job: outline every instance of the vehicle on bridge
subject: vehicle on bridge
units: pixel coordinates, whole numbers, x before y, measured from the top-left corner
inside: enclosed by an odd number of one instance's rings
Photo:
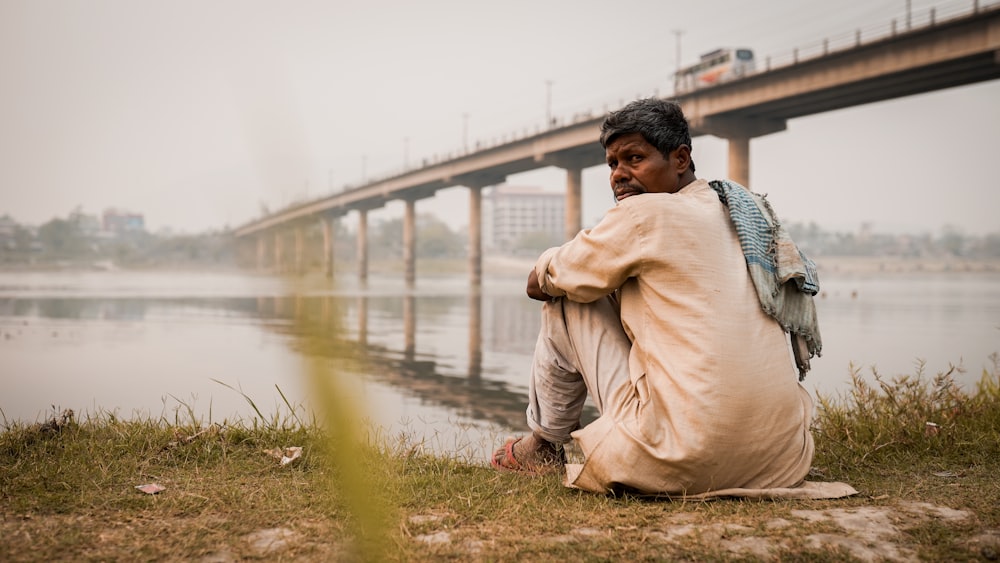
[[[689,92],[700,88],[717,84],[749,75],[755,71],[755,63],[753,51],[745,48],[720,48],[702,55],[698,63],[678,70],[675,74],[674,91],[678,94]]]

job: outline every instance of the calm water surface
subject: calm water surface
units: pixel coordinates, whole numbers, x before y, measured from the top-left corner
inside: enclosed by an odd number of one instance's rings
[[[375,278],[364,289],[346,277],[333,286],[319,279],[293,280],[233,273],[0,273],[0,408],[6,420],[37,421],[57,409],[72,408],[79,413],[116,412],[120,417],[148,416],[189,421],[192,413],[203,421],[248,420],[256,415],[238,388],[267,416],[288,412],[278,388],[293,405],[308,405],[307,365],[317,365],[320,376],[337,378],[355,394],[371,421],[391,435],[404,433],[433,450],[483,455],[504,435],[523,431],[528,369],[538,326],[538,304],[524,297],[522,277],[488,279],[479,295],[469,291],[464,276],[419,279],[417,289],[407,293],[398,279]],[[810,391],[831,394],[845,390],[851,364],[869,374],[874,369],[887,376],[913,372],[920,361],[929,376],[959,362],[967,370],[958,380],[971,387],[1000,346],[1000,274],[941,274],[841,275],[824,277],[824,298],[817,300],[825,349],[805,383]]]

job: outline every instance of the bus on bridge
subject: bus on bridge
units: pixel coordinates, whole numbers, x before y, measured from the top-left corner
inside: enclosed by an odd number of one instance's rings
[[[743,77],[756,71],[753,51],[746,48],[720,48],[704,54],[699,62],[679,70],[675,74],[675,94],[687,93],[702,87],[708,86]]]

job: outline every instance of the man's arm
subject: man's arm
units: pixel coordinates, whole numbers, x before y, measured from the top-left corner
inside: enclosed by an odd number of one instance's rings
[[[592,229],[580,232],[575,238],[559,247],[549,249],[540,256],[533,269],[537,278],[534,282],[543,296],[558,297],[565,296],[571,300],[582,303],[591,302],[604,296],[619,288],[629,278],[638,274],[642,262],[641,237],[637,229],[640,219],[634,212],[641,197],[626,199],[616,207],[609,209],[602,221]]]
[[[555,298],[542,291],[538,282],[537,275],[533,267],[529,273],[527,283],[526,294],[532,299],[542,301],[550,301]]]

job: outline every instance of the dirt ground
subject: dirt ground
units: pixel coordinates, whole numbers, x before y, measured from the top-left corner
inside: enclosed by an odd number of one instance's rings
[[[558,544],[574,553],[587,554],[589,545],[622,534],[643,538],[644,543],[683,550],[690,545],[713,545],[737,559],[778,560],[800,548],[846,554],[859,561],[912,561],[925,558],[907,543],[907,531],[927,526],[951,529],[957,525],[974,524],[975,516],[969,512],[922,502],[901,501],[888,505],[865,505],[843,508],[817,509],[791,509],[787,518],[777,516],[755,527],[724,522],[694,523],[699,518],[691,512],[674,512],[644,526],[612,527],[580,527],[546,536],[534,536],[529,540],[541,549]],[[76,554],[85,559],[127,559],[138,555],[136,541],[163,542],[165,530],[183,534],[184,527],[213,525],[179,517],[173,522],[161,518],[130,517],[123,521],[96,515],[58,515],[27,517],[4,516],[0,521],[0,533],[11,550],[5,555],[12,561],[34,561],[36,554],[29,548],[33,543],[50,544],[60,532],[90,536],[90,540],[78,541]],[[330,522],[294,521],[285,526],[260,529],[217,544],[209,553],[192,559],[208,563],[227,563],[251,558],[308,561],[340,558],[345,546],[337,545]],[[410,515],[402,526],[404,542],[414,542],[412,554],[427,553],[426,561],[447,552],[470,560],[495,559],[501,552],[496,545],[509,530],[492,531],[480,524],[466,527],[453,525],[461,516],[440,510]],[[958,540],[958,544],[967,551],[955,554],[957,559],[1000,560],[1000,529],[980,529],[979,533]],[[146,554],[154,557],[170,554],[154,549]]]

